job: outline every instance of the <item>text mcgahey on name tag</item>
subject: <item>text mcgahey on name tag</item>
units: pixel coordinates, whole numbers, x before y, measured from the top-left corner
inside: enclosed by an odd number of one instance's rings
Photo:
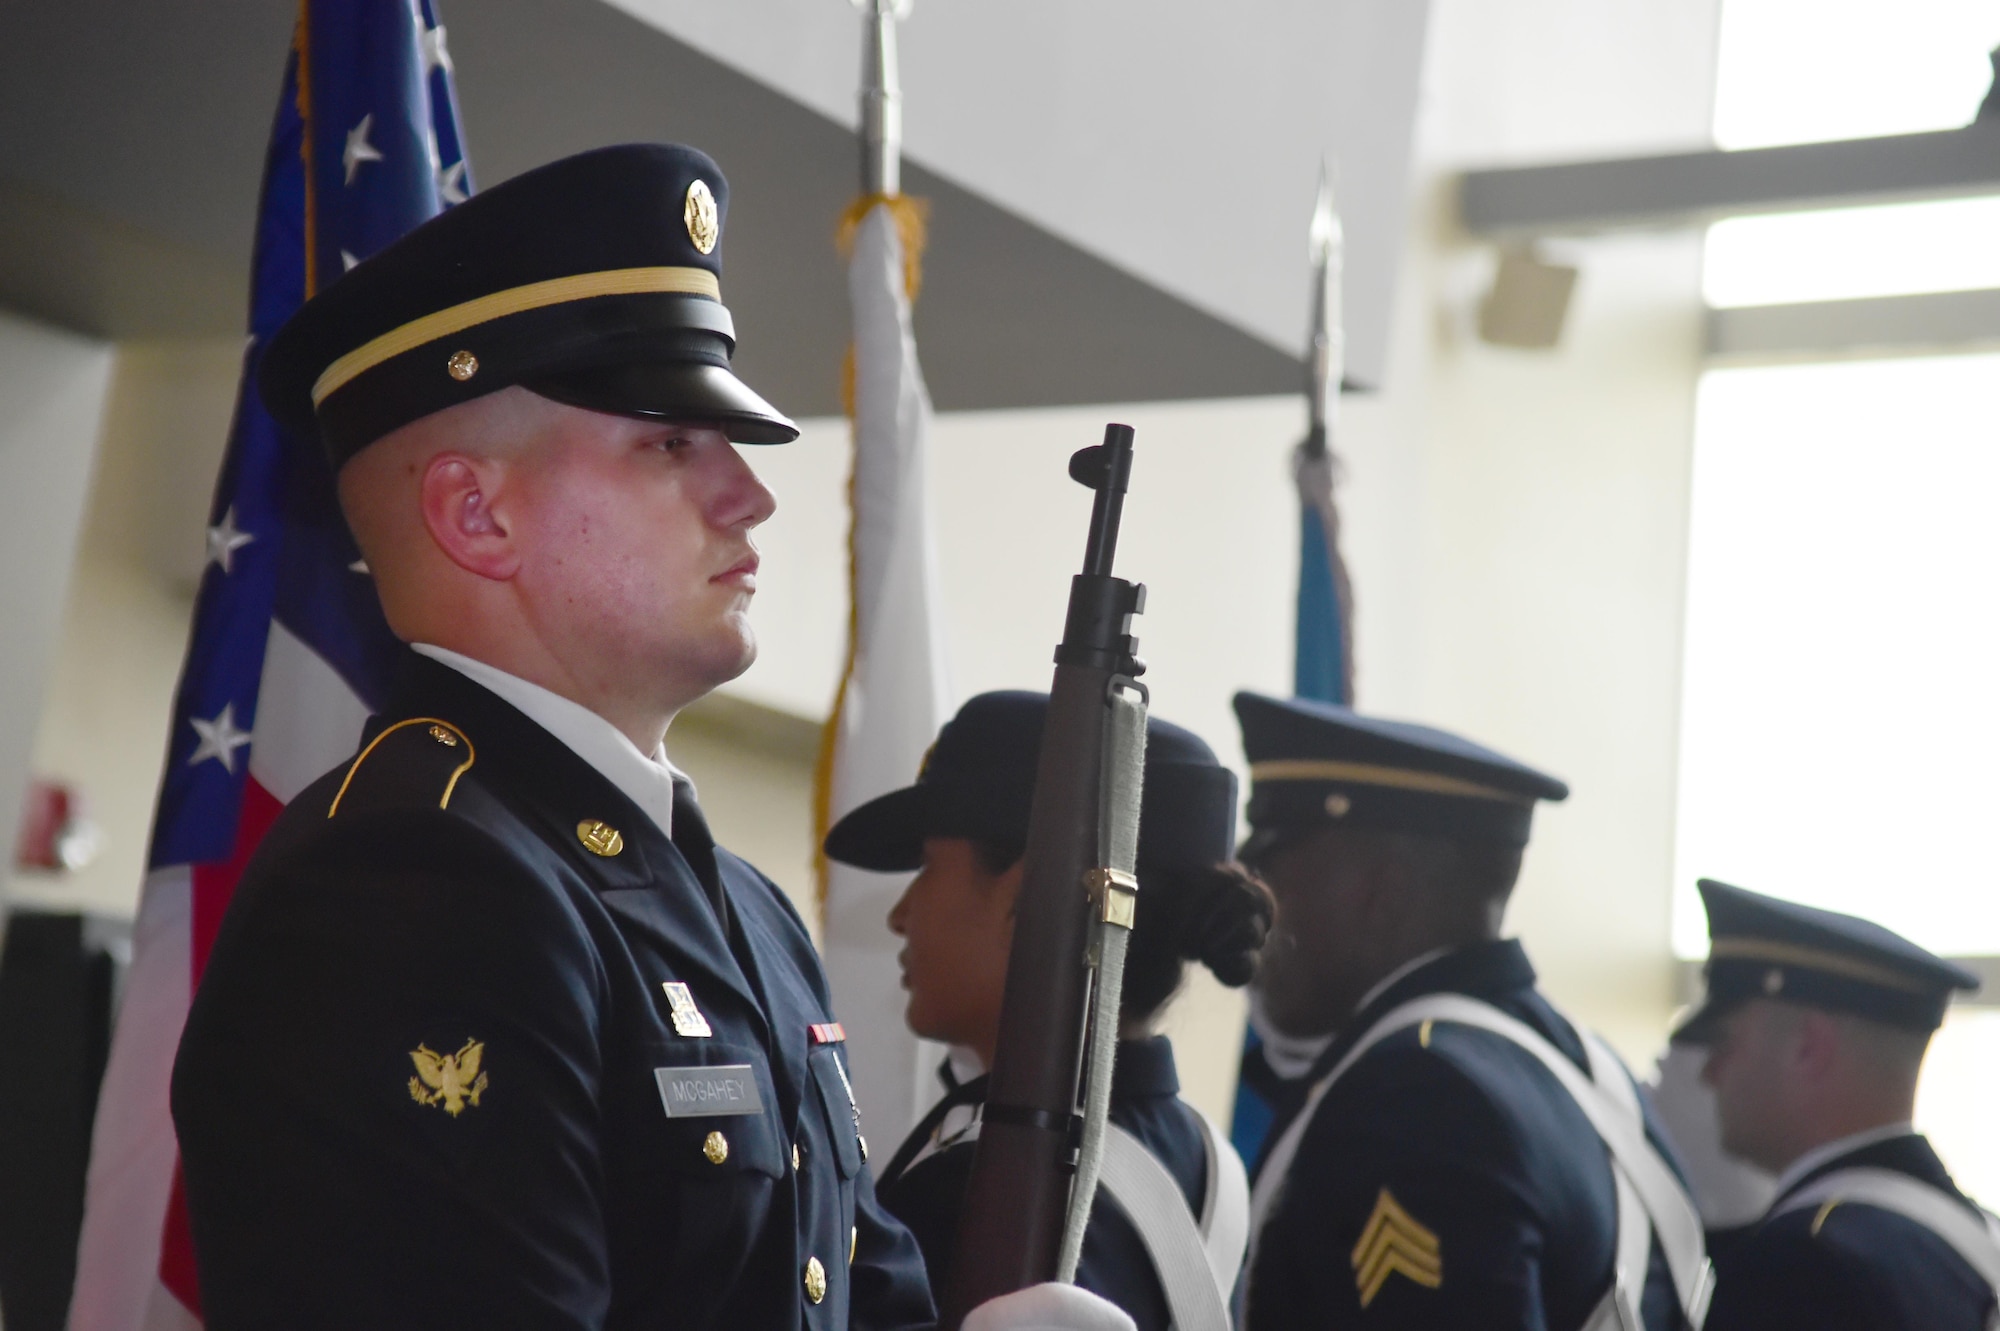
[[[763,1110],[753,1067],[749,1065],[711,1065],[703,1066],[655,1068],[655,1075],[666,1115],[672,1117],[726,1116],[759,1114]]]

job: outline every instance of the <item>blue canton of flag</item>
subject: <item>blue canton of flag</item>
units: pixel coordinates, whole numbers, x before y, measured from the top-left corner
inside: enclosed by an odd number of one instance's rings
[[[324,660],[369,707],[381,702],[395,648],[369,578],[337,507],[332,477],[317,439],[289,438],[265,411],[254,386],[254,369],[269,338],[302,302],[351,267],[471,192],[443,27],[430,0],[307,0],[302,6],[268,153],[253,264],[249,341],[231,436],[211,509],[209,553],[175,711],[151,854],[153,867],[224,860],[235,846],[272,624],[280,625]]]

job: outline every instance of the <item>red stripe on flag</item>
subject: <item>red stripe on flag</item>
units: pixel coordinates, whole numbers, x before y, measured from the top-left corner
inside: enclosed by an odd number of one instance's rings
[[[159,1272],[161,1282],[176,1299],[198,1318],[202,1315],[195,1259],[181,1166],[177,1159],[162,1238]]]
[[[197,984],[203,972],[227,908],[249,860],[285,806],[253,779],[246,779],[235,841],[228,860],[191,866],[191,975]],[[177,1160],[162,1234],[159,1273],[163,1285],[192,1313],[200,1317],[199,1285],[181,1166]]]
[[[205,966],[224,914],[249,859],[284,807],[253,778],[246,780],[235,841],[229,859],[191,867],[192,890],[191,945],[192,975],[197,984]]]

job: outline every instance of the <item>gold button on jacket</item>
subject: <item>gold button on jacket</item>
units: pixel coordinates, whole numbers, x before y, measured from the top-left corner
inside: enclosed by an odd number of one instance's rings
[[[804,1270],[804,1285],[806,1294],[811,1303],[817,1305],[823,1300],[827,1292],[827,1282],[824,1268],[817,1257],[809,1257]]]

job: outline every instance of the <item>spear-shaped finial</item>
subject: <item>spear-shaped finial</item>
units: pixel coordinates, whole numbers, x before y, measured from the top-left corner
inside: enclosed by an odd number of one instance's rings
[[[1344,240],[1341,223],[1336,210],[1331,171],[1324,159],[1321,166],[1317,199],[1309,231],[1309,253],[1314,272],[1310,339],[1307,360],[1307,384],[1311,432],[1306,442],[1307,454],[1317,457],[1325,452],[1337,407],[1337,397],[1344,373],[1344,344],[1341,295]]]
[[[862,142],[861,182],[863,195],[891,197],[900,194],[900,161],[902,141],[901,95],[896,40],[896,23],[908,13],[912,0],[853,0],[865,23],[862,88],[860,99]]]

